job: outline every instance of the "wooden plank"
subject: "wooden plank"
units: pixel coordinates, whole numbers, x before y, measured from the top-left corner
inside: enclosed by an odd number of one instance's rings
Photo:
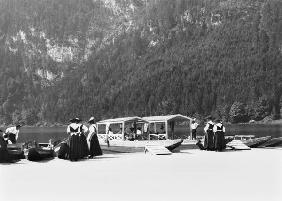
[[[231,148],[235,150],[250,150],[251,148],[246,145],[240,140],[233,140],[226,145],[226,146]]]
[[[148,152],[154,155],[168,155],[172,153],[173,152],[171,152],[166,148],[164,146],[158,145],[146,145],[145,148],[145,153]]]

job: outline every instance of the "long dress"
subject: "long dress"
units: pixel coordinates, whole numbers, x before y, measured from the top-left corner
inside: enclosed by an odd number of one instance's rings
[[[215,125],[215,127],[216,127],[214,140],[215,148],[216,151],[221,151],[225,149],[226,147],[225,139],[223,129],[223,125],[217,125],[219,124]]]
[[[80,150],[79,133],[79,126],[75,126],[73,122],[73,125],[75,128],[72,127],[72,123],[69,127],[70,131],[69,144],[69,159],[72,161],[76,161],[81,158],[80,154]]]
[[[102,155],[102,152],[99,142],[96,131],[96,128],[94,124],[92,124],[92,126],[91,124],[89,128],[90,134],[89,132],[90,138],[90,152],[89,150],[90,157],[98,156]]]
[[[210,124],[209,123],[208,128],[205,134],[204,139],[204,148],[209,151],[214,150],[214,139],[213,126],[215,125],[211,124]]]
[[[8,162],[10,159],[9,154],[7,148],[7,144],[2,136],[0,136],[0,162]]]
[[[88,156],[89,152],[88,146],[85,134],[87,131],[88,130],[87,127],[82,124],[81,123],[79,130],[80,134],[79,135],[79,145],[80,147],[79,152],[80,158],[84,158]]]

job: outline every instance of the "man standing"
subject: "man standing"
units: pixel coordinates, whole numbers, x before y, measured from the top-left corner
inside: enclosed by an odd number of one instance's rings
[[[17,124],[19,125],[15,125],[17,126],[7,128],[3,136],[5,140],[7,143],[8,144],[15,144],[18,138],[19,130],[20,132],[21,125]]]
[[[192,134],[192,140],[196,140],[196,130],[199,124],[196,123],[195,120],[192,120],[191,128]]]

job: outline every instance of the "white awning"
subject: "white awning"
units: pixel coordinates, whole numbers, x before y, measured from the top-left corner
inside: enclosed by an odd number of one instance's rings
[[[153,122],[163,122],[175,120],[173,121],[188,121],[186,120],[191,121],[192,119],[192,118],[179,114],[175,114],[177,115],[173,115],[159,116],[153,116],[143,117],[142,119],[146,120],[144,121]]]
[[[136,116],[132,117],[128,117],[118,118],[110,119],[102,120],[96,123],[99,124],[107,124],[122,123],[132,122],[143,123],[148,123],[148,122],[140,117]]]

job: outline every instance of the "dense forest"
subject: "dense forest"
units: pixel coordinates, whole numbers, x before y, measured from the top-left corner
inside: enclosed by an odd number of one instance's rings
[[[229,122],[245,122],[252,119],[261,120],[267,117],[275,119],[280,118],[282,87],[282,0],[276,0],[70,0],[0,0],[0,124],[22,123],[28,125],[38,125],[43,122],[54,123],[66,123],[71,117],[78,116],[85,120],[94,115],[98,119],[136,115],[142,116],[172,114],[179,113],[199,118],[210,115],[221,118]]]

